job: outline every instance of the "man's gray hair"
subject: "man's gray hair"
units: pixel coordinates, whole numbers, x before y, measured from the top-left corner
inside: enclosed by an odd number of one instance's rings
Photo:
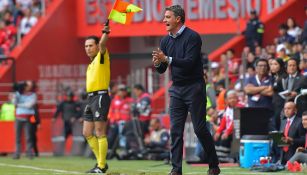
[[[226,98],[227,98],[231,95],[233,94],[237,96],[237,92],[234,90],[228,90],[226,94]]]
[[[178,15],[181,19],[181,21],[184,25],[185,21],[185,13],[183,8],[179,5],[174,5],[172,6],[166,7],[165,11],[172,11],[174,13],[175,17],[178,17]]]

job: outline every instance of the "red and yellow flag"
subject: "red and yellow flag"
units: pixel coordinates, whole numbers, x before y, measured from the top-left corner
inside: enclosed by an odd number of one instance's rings
[[[134,13],[141,11],[143,10],[141,8],[137,6],[124,1],[118,0],[116,0],[112,9],[109,15],[108,19],[110,19],[116,22],[123,24],[129,24],[132,20]]]

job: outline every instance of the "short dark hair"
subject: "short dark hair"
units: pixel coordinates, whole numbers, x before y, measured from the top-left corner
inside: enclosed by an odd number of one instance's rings
[[[307,111],[304,111],[302,114],[302,116],[307,116]]]
[[[178,15],[181,19],[181,21],[184,25],[185,21],[185,13],[183,8],[179,5],[174,5],[172,6],[166,7],[165,11],[172,11],[174,13],[175,17],[178,17]]]
[[[88,40],[92,39],[93,41],[94,39],[96,45],[97,44],[99,43],[99,38],[97,36],[93,35],[86,37],[85,41]]]
[[[253,8],[250,12],[250,14],[252,14],[257,15],[257,11],[254,9]]]
[[[286,65],[288,66],[289,61],[294,61],[298,67],[299,65],[299,60],[298,60],[294,58],[289,58],[291,59],[287,60]]]
[[[279,29],[286,30],[288,30],[288,26],[285,24],[281,24],[279,27]]]
[[[140,84],[136,84],[135,86],[134,84],[134,88],[142,91],[145,91],[144,87]]]
[[[264,62],[268,65],[266,66],[269,66],[268,60],[263,58],[260,58],[256,60],[255,65],[257,66],[259,62]]]

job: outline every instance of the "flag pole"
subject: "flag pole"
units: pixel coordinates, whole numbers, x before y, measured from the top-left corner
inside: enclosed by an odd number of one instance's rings
[[[115,2],[113,4],[108,16],[106,21],[104,25],[107,26],[109,26],[109,22],[110,14],[112,10],[115,6],[115,4],[116,4],[118,0],[115,0]]]
[[[104,24],[104,26],[109,26],[109,20],[108,18]]]

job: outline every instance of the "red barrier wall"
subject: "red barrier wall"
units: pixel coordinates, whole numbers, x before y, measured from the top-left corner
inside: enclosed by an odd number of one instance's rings
[[[14,122],[0,122],[0,130],[2,131],[0,135],[0,153],[6,152],[10,153],[15,151],[15,137]]]

